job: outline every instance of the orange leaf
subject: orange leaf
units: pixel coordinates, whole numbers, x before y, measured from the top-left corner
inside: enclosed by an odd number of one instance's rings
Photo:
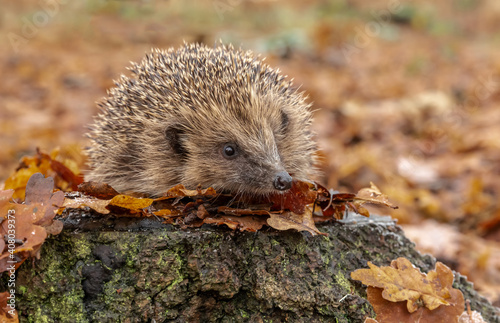
[[[17,310],[16,312],[15,307],[15,302],[12,306],[8,304],[13,304],[9,301],[11,300],[15,301],[15,295],[11,295],[10,291],[7,291],[0,293],[0,322],[5,323],[17,323],[19,322]]]
[[[116,206],[123,208],[125,208],[131,210],[141,210],[151,205],[154,201],[154,199],[146,198],[136,198],[131,196],[125,195],[121,195],[121,194],[114,197],[109,201],[109,205]]]
[[[408,312],[407,306],[406,302],[392,302],[385,299],[382,295],[382,289],[368,286],[367,291],[367,298],[377,315],[377,321],[381,323],[404,322],[432,323],[439,322],[454,323],[458,322],[458,316],[463,310],[463,297],[461,292],[457,290],[459,294],[457,294],[461,301],[457,299],[457,305],[451,306],[441,306],[433,310],[431,310],[425,307],[420,307],[413,313]]]
[[[161,217],[169,217],[172,213],[172,211],[168,209],[163,209],[153,212],[154,215]]]

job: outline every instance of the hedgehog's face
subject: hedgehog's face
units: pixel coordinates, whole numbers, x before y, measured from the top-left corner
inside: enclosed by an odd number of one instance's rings
[[[291,188],[292,178],[307,179],[312,169],[314,143],[310,140],[309,125],[309,114],[285,111],[284,107],[273,107],[256,114],[241,114],[241,110],[224,116],[207,118],[211,123],[193,125],[192,123],[182,129],[166,131],[167,139],[170,140],[172,149],[183,159],[183,171],[181,183],[190,188],[200,184],[204,187],[212,186],[217,189],[250,195],[264,195],[283,192]],[[260,111],[253,107],[254,111]]]

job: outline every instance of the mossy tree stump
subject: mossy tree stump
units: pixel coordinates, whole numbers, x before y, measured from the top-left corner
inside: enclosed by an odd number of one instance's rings
[[[411,242],[405,238],[400,228],[390,218],[373,216],[369,219],[353,215],[347,221],[325,224],[317,227],[329,237],[291,231],[281,232],[270,229],[254,233],[233,231],[222,227],[204,226],[200,228],[186,230],[163,224],[158,219],[104,218],[79,210],[71,213],[65,220],[65,228],[60,235],[49,238],[42,247],[42,259],[32,262],[27,260],[17,272],[17,306],[22,322],[275,322],[363,322],[366,316],[375,316],[372,307],[366,300],[365,287],[349,277],[352,271],[366,266],[367,260],[379,265],[388,265],[394,258],[405,257],[422,270],[427,271],[434,268],[435,259],[418,253]],[[480,311],[487,322],[499,322],[494,307],[476,293],[469,282],[456,273],[454,286],[463,291],[465,298],[471,300],[472,309]],[[2,282],[3,291],[7,280],[4,275]]]

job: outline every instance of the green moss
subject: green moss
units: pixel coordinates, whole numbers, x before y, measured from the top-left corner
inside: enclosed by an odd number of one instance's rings
[[[349,280],[340,272],[339,272],[335,274],[335,282],[340,286],[346,291],[350,291],[352,286]]]
[[[239,311],[242,318],[249,318],[250,316],[248,313],[241,309]]]
[[[48,312],[58,313],[58,315],[52,317],[57,317],[59,322],[87,322],[86,315],[82,306],[83,291],[80,289],[73,289],[56,298],[54,297],[49,300],[51,310]]]
[[[171,257],[170,258],[174,260],[172,261],[167,261],[162,263],[161,265],[164,266],[169,266],[170,271],[172,272],[173,280],[171,284],[167,286],[167,290],[171,290],[178,284],[184,280],[184,277],[182,273],[182,269],[184,261],[181,257],[181,251],[179,250],[174,250],[177,252],[173,253],[170,253]]]
[[[297,244],[296,248],[296,252],[299,254],[304,254],[307,248],[307,247],[304,241],[300,242],[302,243]]]
[[[73,245],[73,249],[77,258],[84,259],[88,258],[91,254],[91,250],[89,246],[88,241],[84,239],[72,239]]]
[[[43,314],[42,315],[41,308],[38,308],[35,313],[35,315],[29,317],[29,322],[41,323],[45,323],[54,322],[54,320],[50,320],[48,316]]]
[[[331,258],[331,257],[325,254],[321,254],[321,257],[320,255],[322,262],[323,260],[324,266],[328,266],[330,264]]]
[[[289,260],[288,257],[283,257],[281,261],[281,266],[283,273],[283,274],[287,274],[287,269],[289,264]]]
[[[28,288],[24,286],[19,286],[17,290],[19,294],[24,295],[28,290]]]

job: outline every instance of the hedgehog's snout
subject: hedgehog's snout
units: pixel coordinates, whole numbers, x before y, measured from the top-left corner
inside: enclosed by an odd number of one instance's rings
[[[292,185],[292,178],[286,171],[282,171],[277,173],[273,182],[274,187],[278,190],[283,191],[290,189]]]

